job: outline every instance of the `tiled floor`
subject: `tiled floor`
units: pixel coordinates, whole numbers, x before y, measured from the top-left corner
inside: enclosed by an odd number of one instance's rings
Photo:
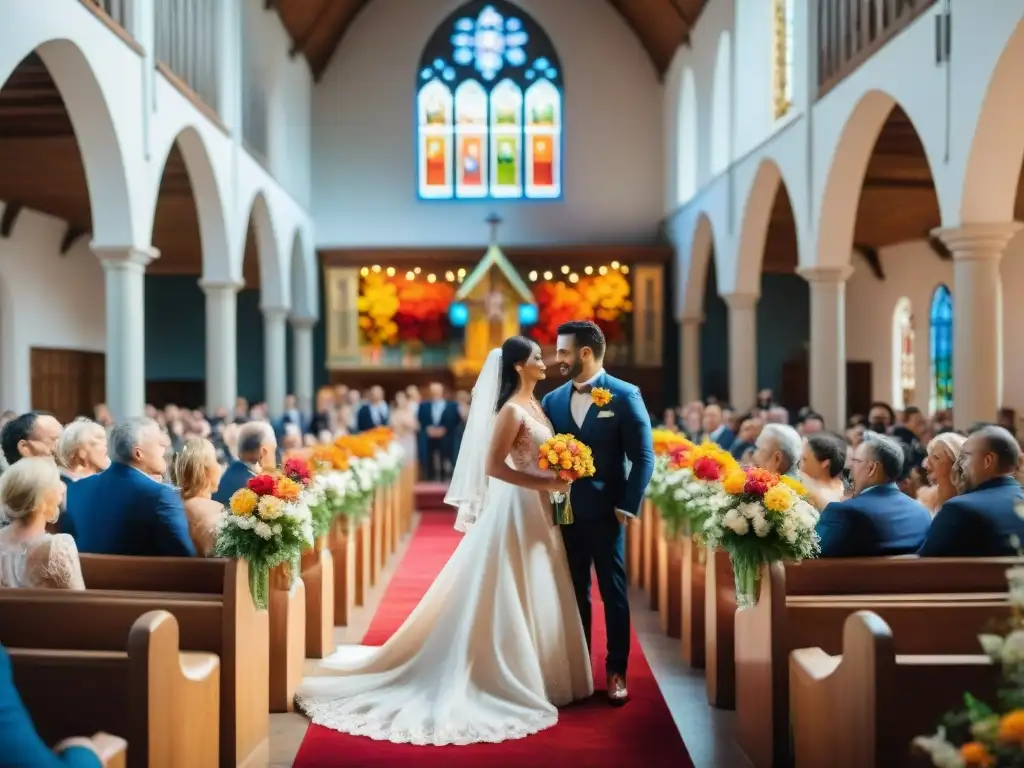
[[[733,736],[734,713],[712,709],[706,704],[703,671],[690,669],[681,659],[680,642],[666,637],[661,631],[657,614],[649,610],[646,595],[638,592],[631,594],[632,616],[637,635],[696,768],[748,768],[750,764],[736,745]],[[270,717],[270,739],[268,748],[247,763],[247,768],[287,768],[292,765],[307,727],[307,719],[299,714],[277,714]],[[371,595],[367,606],[357,609],[349,627],[335,629],[335,640],[339,643],[358,643],[363,636],[390,580],[403,555],[408,542],[407,537]],[[315,673],[317,661],[307,659],[307,673]]]

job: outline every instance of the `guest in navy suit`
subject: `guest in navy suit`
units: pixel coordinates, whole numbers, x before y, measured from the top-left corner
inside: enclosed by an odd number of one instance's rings
[[[277,440],[274,430],[268,422],[252,421],[240,426],[237,442],[238,459],[233,460],[225,470],[220,480],[217,491],[212,496],[213,500],[224,505],[228,504],[232,495],[238,490],[246,486],[249,480],[258,473],[276,468]]]
[[[418,418],[420,424],[419,453],[424,478],[439,481],[447,478],[450,474],[454,458],[455,439],[460,420],[456,403],[445,399],[443,385],[436,382],[429,386],[430,399],[421,403],[419,407]]]
[[[182,500],[175,489],[154,479],[166,474],[166,453],[170,440],[154,420],[143,418],[115,424],[110,433],[109,443],[112,465],[104,472],[76,481],[67,488],[67,508],[79,551],[86,553],[140,556],[195,556],[196,552],[190,537]]]
[[[389,409],[384,397],[384,389],[379,386],[373,386],[369,392],[369,400],[359,406],[357,413],[357,428],[359,432],[367,431],[376,427],[388,425],[390,417]]]
[[[961,448],[958,463],[964,486],[964,493],[945,502],[934,518],[930,531],[919,552],[921,556],[944,557],[1014,556],[1018,546],[1011,542],[1013,537],[1024,543],[1024,521],[1017,510],[1024,502],[1021,486],[1014,477],[1021,460],[1021,450],[1015,438],[1006,429],[996,426],[985,426],[971,434]]]
[[[931,516],[925,507],[899,490],[896,484],[902,473],[905,452],[898,442],[889,437],[868,431],[851,460],[855,497],[826,505],[817,524],[817,532],[821,538],[821,557],[860,557],[902,555],[916,552],[924,540],[931,522]]]
[[[637,517],[654,468],[654,452],[649,414],[638,387],[607,375],[602,366],[606,345],[603,331],[591,321],[574,321],[557,328],[557,357],[562,373],[572,379],[543,398],[542,407],[556,432],[573,434],[592,449],[596,475],[572,484],[571,499],[575,522],[560,527],[588,647],[591,639],[591,567],[595,570],[604,607],[607,639],[606,669],[608,698],[612,704],[623,704],[627,698],[626,675],[630,643],[630,620],[624,552],[624,525],[628,519]],[[597,405],[592,397],[595,388],[607,389],[613,397],[607,404]]]

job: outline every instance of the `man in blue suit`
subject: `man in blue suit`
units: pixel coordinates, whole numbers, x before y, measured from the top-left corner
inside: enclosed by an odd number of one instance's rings
[[[368,401],[359,406],[357,413],[357,427],[360,432],[364,432],[380,426],[388,426],[390,415],[388,406],[385,400],[383,387],[374,386],[370,389]]]
[[[855,496],[845,501],[829,503],[824,509],[816,527],[821,540],[821,557],[861,557],[898,555],[915,553],[925,538],[932,519],[926,508],[900,491],[896,484],[902,473],[904,452],[899,443],[889,437],[868,432],[851,461]]]
[[[575,522],[561,527],[578,606],[589,647],[591,635],[591,566],[595,570],[604,607],[608,647],[606,665],[608,699],[613,704],[623,704],[627,698],[626,676],[630,642],[630,623],[624,550],[624,526],[628,518],[637,518],[655,464],[649,414],[638,387],[609,376],[602,367],[606,341],[598,325],[588,321],[575,321],[563,324],[557,331],[557,358],[563,374],[571,380],[546,396],[541,405],[557,433],[573,434],[593,450],[596,476],[572,484],[571,499]],[[592,396],[596,389],[607,390],[612,399],[600,406]]]
[[[187,522],[181,498],[175,489],[154,479],[165,474],[169,439],[154,420],[142,418],[118,423],[111,430],[109,438],[111,466],[103,472],[72,483],[67,490],[67,509],[79,551],[87,553],[140,556],[196,556],[196,551],[189,535]]]
[[[224,505],[228,504],[232,495],[238,490],[246,486],[249,480],[259,472],[273,470],[277,465],[277,440],[274,429],[268,422],[252,421],[241,426],[238,433],[237,449],[239,458],[230,463],[221,477],[217,491],[212,496],[213,500]]]
[[[1021,449],[1010,431],[998,426],[985,426],[971,434],[963,445],[958,460],[965,488],[964,493],[949,500],[941,507],[919,552],[921,556],[944,557],[967,557],[1010,556],[1015,554],[1020,542],[1024,542],[1024,522],[1020,511],[1024,504],[1024,494],[1014,475],[1021,461]]]
[[[419,455],[424,479],[443,481],[450,475],[454,461],[456,432],[459,426],[460,418],[456,404],[444,397],[444,386],[438,382],[433,382],[429,388],[430,399],[419,404],[418,417],[420,426],[419,439]]]

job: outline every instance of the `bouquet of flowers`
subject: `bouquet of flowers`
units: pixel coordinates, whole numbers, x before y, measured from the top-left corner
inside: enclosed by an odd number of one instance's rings
[[[947,715],[933,736],[921,736],[914,739],[913,745],[930,756],[933,764],[939,768],[1018,768],[1024,765],[1024,615],[1024,566],[1015,566],[1007,570],[1010,599],[1013,609],[1009,632],[1005,635],[986,634],[979,637],[982,648],[994,661],[1001,665],[1002,680],[996,705],[991,706],[966,693],[965,710]]]
[[[575,481],[595,475],[595,468],[591,448],[581,442],[571,434],[556,434],[547,440],[540,446],[538,454],[538,467],[544,471],[549,471],[557,478],[571,485]],[[573,524],[574,520],[569,493],[551,493],[554,510],[555,523],[561,525]]]
[[[249,565],[250,589],[256,608],[263,609],[267,608],[270,570],[283,563],[291,563],[293,575],[298,573],[298,562],[303,551],[313,545],[312,517],[308,505],[309,497],[302,483],[283,474],[271,474],[266,473],[251,478],[246,487],[238,490],[231,497],[226,515],[222,521],[214,551],[216,556],[245,559]],[[296,467],[292,467],[293,473],[301,474]]]
[[[681,434],[665,429],[654,429],[652,432],[653,449],[656,456],[667,456],[672,448],[681,445],[692,447],[694,444]]]
[[[752,607],[758,599],[760,565],[784,560],[797,561],[816,556],[821,549],[815,528],[819,514],[806,500],[806,488],[791,478],[777,475],[761,468],[751,467],[730,472],[722,481],[722,489],[727,499],[708,516],[703,525],[703,538],[708,545],[726,551],[730,556],[735,577],[737,608]]]
[[[722,480],[729,474],[739,470],[738,464],[730,454],[709,441],[699,446],[677,435],[677,440],[672,443],[664,455],[656,456],[655,469],[646,494],[658,508],[671,536],[675,537],[683,533],[700,531],[708,517],[723,507],[731,504],[731,498],[723,492]]]

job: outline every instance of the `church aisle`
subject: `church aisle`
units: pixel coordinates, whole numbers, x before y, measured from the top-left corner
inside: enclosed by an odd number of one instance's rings
[[[562,710],[558,726],[526,739],[504,743],[442,748],[400,745],[349,736],[316,726],[309,727],[295,761],[296,768],[324,768],[328,766],[353,765],[384,768],[413,762],[421,768],[489,765],[496,768],[564,766],[569,763],[580,768],[613,768],[644,763],[654,768],[661,766],[680,768],[692,765],[672,716],[635,635],[631,653],[629,682],[631,701],[620,710],[608,706],[600,689],[593,699]],[[434,513],[423,516],[405,555],[391,581],[363,640],[368,644],[381,644],[394,632],[417,603],[460,540],[460,535],[452,529],[451,514]],[[603,614],[599,600],[595,600],[594,644],[601,654],[595,653],[594,669],[603,670]],[[596,675],[597,686],[603,687],[604,673]]]

